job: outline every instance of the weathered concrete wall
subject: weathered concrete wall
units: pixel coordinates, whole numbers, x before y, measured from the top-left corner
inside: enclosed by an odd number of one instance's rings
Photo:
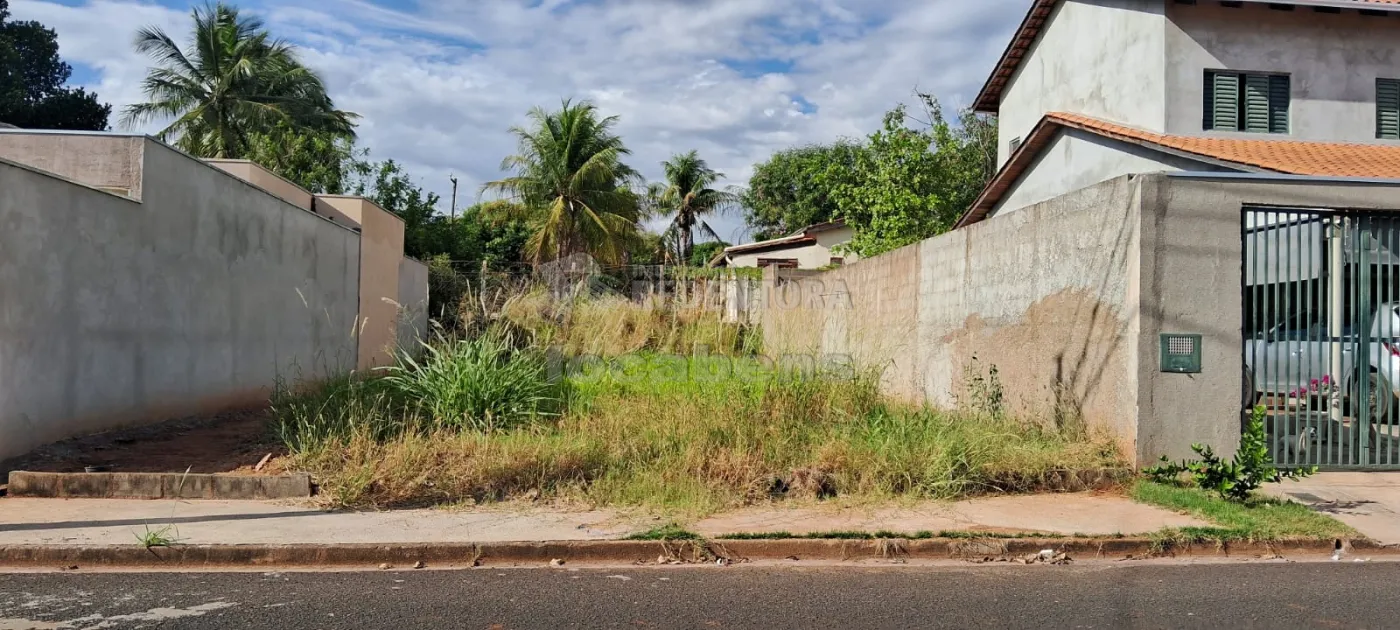
[[[1075,129],[1061,130],[1054,141],[1043,150],[1035,162],[1016,183],[994,210],[993,216],[1051,199],[1060,195],[1128,174],[1155,172],[1194,171],[1222,171],[1226,169],[1184,158],[1170,155]]]
[[[1164,454],[1175,458],[1189,456],[1191,442],[1207,443],[1230,455],[1239,439],[1243,366],[1242,307],[1242,218],[1245,205],[1278,205],[1317,208],[1361,208],[1394,209],[1400,199],[1400,184],[1324,183],[1309,180],[1220,178],[1180,175],[1143,175],[1142,181],[1141,358],[1139,365],[1139,458],[1148,462]],[[1160,373],[1159,338],[1160,333],[1198,333],[1203,335],[1203,373],[1196,375]]]
[[[999,118],[999,166],[1009,159],[1013,139],[1025,138],[1046,113],[1056,111],[1078,113],[1159,132],[1164,130],[1166,99],[1164,56],[1165,15],[1163,3],[1134,0],[1068,0],[1062,3],[1003,92]]]
[[[141,179],[142,152],[145,145],[145,137],[138,136],[80,133],[48,132],[37,133],[20,130],[0,131],[0,158],[39,169],[96,188],[140,200],[142,196]]]
[[[416,353],[422,341],[428,339],[428,294],[429,272],[427,265],[411,258],[405,257],[401,259],[399,270],[398,291],[399,316],[396,331],[398,348]]]
[[[295,206],[308,211],[313,209],[314,196],[292,182],[253,162],[246,160],[228,160],[206,159],[209,164],[233,175]]]
[[[1167,131],[1178,135],[1202,135],[1204,74],[1206,70],[1233,70],[1291,74],[1292,99],[1290,116],[1291,136],[1298,139],[1376,143],[1376,78],[1400,78],[1400,21],[1393,16],[1366,16],[1346,10],[1339,14],[1321,14],[1302,6],[1293,11],[1276,11],[1261,3],[1248,3],[1237,9],[1206,2],[1188,5],[1168,2],[1167,61]]]
[[[10,163],[0,163],[0,458],[19,454],[41,444],[81,433],[264,402],[277,378],[316,377],[354,367],[357,351],[352,332],[358,304],[359,236],[158,142],[143,140],[140,177],[143,200],[138,203]]]
[[[356,329],[359,341],[358,368],[364,370],[391,364],[398,341],[397,333],[400,267],[404,249],[404,223],[400,218],[386,211],[367,199],[347,196],[317,195],[316,202],[317,209],[326,208],[322,213],[335,217],[337,222],[346,221],[358,225],[361,232],[359,268],[359,318]]]
[[[765,303],[764,332],[769,354],[808,353],[849,356],[859,365],[883,368],[885,389],[896,396],[952,407],[964,391],[966,373],[997,366],[1011,413],[1047,421],[1058,414],[1080,414],[1088,421],[1115,430],[1125,453],[1134,453],[1136,409],[1137,185],[1127,178],[1120,178],[920,243],[782,287]]]

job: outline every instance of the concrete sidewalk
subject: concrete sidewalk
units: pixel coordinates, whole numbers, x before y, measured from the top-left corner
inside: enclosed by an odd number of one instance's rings
[[[1315,475],[1297,482],[1288,481],[1266,486],[1264,491],[1276,497],[1300,502],[1347,524],[1372,540],[1385,545],[1400,545],[1400,472],[1329,472]]]
[[[183,544],[292,544],[571,541],[618,539],[662,524],[656,519],[605,510],[573,511],[538,508],[497,508],[404,510],[380,512],[330,512],[296,502],[119,500],[113,499],[36,499],[4,498],[0,500],[0,545],[132,545],[147,532],[171,528],[162,535]],[[794,508],[776,507],[750,508],[683,525],[704,535],[786,532],[796,534],[837,531],[942,531],[1031,532],[1070,535],[1146,534],[1167,527],[1205,525],[1196,519],[1117,497],[1085,493],[999,497],[948,503],[925,503],[910,507],[862,509],[823,506]]]

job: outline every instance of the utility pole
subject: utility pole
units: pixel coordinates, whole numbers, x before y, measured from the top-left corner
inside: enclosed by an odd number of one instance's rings
[[[450,174],[449,178],[452,184],[451,215],[451,220],[455,222],[457,196],[458,180],[455,176],[455,174]]]

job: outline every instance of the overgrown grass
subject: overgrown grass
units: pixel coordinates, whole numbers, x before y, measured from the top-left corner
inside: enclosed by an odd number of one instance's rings
[[[1293,540],[1327,540],[1341,538],[1356,538],[1360,535],[1353,529],[1338,521],[1298,503],[1257,496],[1243,503],[1228,501],[1198,488],[1168,485],[1144,480],[1137,483],[1130,492],[1135,500],[1191,515],[1214,524],[1214,526],[1168,529],[1156,534],[1166,544],[1187,542],[1208,543],[1238,541],[1270,542]]]
[[[434,388],[411,389],[394,379],[335,382],[324,388],[286,396],[277,409],[294,465],[313,473],[323,489],[339,503],[354,506],[394,506],[500,500],[524,496],[581,499],[597,505],[638,506],[684,515],[702,515],[733,506],[782,498],[843,496],[951,498],[988,492],[1033,490],[1054,473],[1119,465],[1115,448],[1108,439],[1003,419],[899,406],[884,400],[873,377],[856,374],[823,375],[766,366],[754,360],[723,357],[684,358],[642,355],[608,363],[588,363],[568,377],[567,407],[558,416],[537,412],[527,419],[484,425],[461,422],[460,407],[438,405]],[[433,362],[459,360],[460,354],[438,353],[413,370],[452,371]]]
[[[502,304],[499,314],[492,316],[492,320],[528,334],[535,347],[553,348],[567,356],[591,356],[616,357],[644,351],[686,355],[705,353],[728,355],[752,355],[758,351],[761,341],[755,328],[746,325],[724,322],[717,311],[691,306],[637,302],[621,297],[583,298],[557,301],[546,291],[538,290],[516,296]]]

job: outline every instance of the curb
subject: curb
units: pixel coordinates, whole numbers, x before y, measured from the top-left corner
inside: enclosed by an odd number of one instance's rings
[[[1150,538],[1115,539],[1032,539],[820,540],[588,541],[471,543],[248,545],[176,545],[171,547],[47,545],[0,546],[0,567],[83,569],[122,568],[163,569],[224,569],[276,567],[407,568],[420,564],[436,568],[548,566],[560,559],[567,564],[644,565],[781,561],[856,562],[866,560],[909,561],[961,560],[978,562],[1023,561],[1048,549],[1077,559],[1220,558],[1276,558],[1285,555],[1331,555],[1337,543],[1330,541],[1180,545],[1164,550]],[[1352,551],[1378,555],[1400,555],[1400,548],[1379,546],[1366,540],[1343,544]]]
[[[219,474],[150,473],[56,473],[13,471],[8,476],[8,495],[14,497],[49,498],[201,499],[254,500],[305,498],[313,495],[310,474],[262,476]]]

